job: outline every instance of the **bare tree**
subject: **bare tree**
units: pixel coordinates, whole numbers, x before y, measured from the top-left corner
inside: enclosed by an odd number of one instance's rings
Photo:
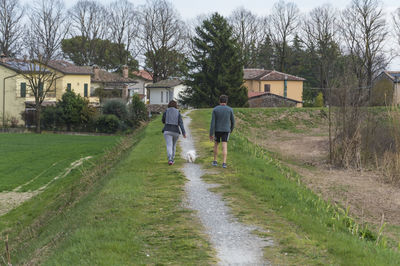
[[[397,41],[400,47],[400,8],[398,8],[393,12],[392,16],[394,24],[395,36],[397,37]]]
[[[311,10],[303,22],[303,29],[305,33],[305,43],[310,51],[314,52],[317,57],[319,66],[319,70],[320,88],[327,88],[329,83],[330,75],[332,75],[333,71],[334,62],[339,55],[339,50],[337,34],[338,27],[336,19],[337,17],[337,12],[328,4],[324,5]]]
[[[272,40],[276,48],[279,60],[279,71],[285,71],[285,63],[287,55],[287,49],[288,43],[292,37],[299,23],[299,10],[296,4],[292,2],[286,2],[282,0],[274,4],[273,8],[272,13],[267,19],[270,25],[269,29],[269,33]]]
[[[22,71],[20,72],[21,74],[27,82],[27,87],[29,91],[33,95],[35,99],[36,121],[36,133],[41,133],[41,115],[42,105],[47,95],[51,92],[55,93],[55,81],[59,77],[55,71],[47,67],[49,61],[47,58],[39,56],[39,58],[27,61],[28,60],[24,60],[24,62],[19,62]]]
[[[143,49],[142,53],[145,57],[146,62],[145,69],[146,69],[153,73],[153,83],[166,78],[173,74],[174,69],[171,67],[181,54],[184,50],[187,39],[187,32],[183,22],[171,3],[165,0],[149,0],[141,9],[139,20],[139,35],[138,33],[139,46]]]
[[[371,88],[373,79],[375,74],[386,66],[387,60],[384,54],[384,43],[387,37],[388,32],[381,4],[378,0],[352,0],[351,5],[342,12],[341,32],[349,54],[353,62],[353,70],[359,81],[359,88],[364,87]]]
[[[32,58],[37,58],[42,57],[46,61],[60,56],[61,43],[68,33],[70,24],[64,11],[64,6],[62,0],[37,0],[34,4],[29,15],[29,23],[26,38],[27,47]]]
[[[93,40],[99,38],[101,39],[105,37],[107,33],[107,12],[105,8],[100,4],[96,1],[92,0],[79,0],[69,11],[68,13],[71,19],[71,34],[85,37],[88,40]]]
[[[262,39],[261,28],[261,22],[259,18],[255,15],[242,7],[233,11],[229,18],[229,22],[232,27],[235,38],[236,37],[241,48],[244,67],[255,67],[256,62],[256,58],[257,48]]]
[[[126,0],[119,0],[110,4],[109,8],[110,18],[110,32],[111,40],[119,45],[129,51],[133,51],[134,40],[136,39],[138,31],[138,13],[135,9],[133,4]],[[127,60],[126,58],[121,58],[125,55],[120,52],[120,61],[123,62]]]
[[[72,36],[80,36],[82,40],[81,44],[82,48],[81,50],[83,54],[85,59],[83,63],[85,65],[91,65],[95,63],[92,61],[95,51],[96,40],[105,38],[108,33],[107,22],[108,14],[104,6],[93,0],[79,0],[69,11],[68,13],[71,19],[71,30],[70,32]]]
[[[19,53],[21,45],[20,39],[23,33],[21,22],[24,13],[23,9],[20,5],[18,0],[0,0],[0,53],[1,53],[8,57],[11,57]]]

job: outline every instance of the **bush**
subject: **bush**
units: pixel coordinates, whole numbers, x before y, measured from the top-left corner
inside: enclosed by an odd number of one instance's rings
[[[109,100],[106,102],[105,103],[102,110],[103,114],[115,115],[116,116],[120,119],[119,120],[123,121],[127,119],[128,115],[127,107],[124,101],[116,99],[112,99],[114,100]]]
[[[147,120],[147,110],[145,105],[140,99],[138,95],[134,94],[132,98],[131,102],[128,107],[128,120],[130,124],[134,127],[138,127],[139,126],[141,121],[143,121]]]
[[[60,109],[55,106],[48,106],[44,108],[43,107],[41,114],[41,126],[43,129],[50,130],[55,130],[59,129],[62,125],[63,124],[61,120],[62,112]]]
[[[96,127],[98,132],[107,133],[114,133],[118,131],[120,125],[120,121],[117,116],[116,116],[112,114],[106,114],[108,115],[103,115],[99,116],[96,122]]]
[[[89,101],[72,91],[68,91],[64,93],[61,100],[57,102],[56,107],[60,109],[61,115],[61,119],[66,126],[68,131],[70,131],[71,127],[78,128],[85,128],[90,122],[93,118],[96,112],[94,108],[89,105]]]
[[[315,107],[323,107],[324,105],[323,93],[321,92],[319,92],[315,99],[314,106]]]

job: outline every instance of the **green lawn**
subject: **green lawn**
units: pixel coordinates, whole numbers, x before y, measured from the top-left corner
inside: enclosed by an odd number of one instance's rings
[[[219,169],[220,175],[210,174],[205,176],[206,180],[223,184],[217,190],[223,194],[226,201],[230,203],[234,213],[241,221],[259,225],[264,231],[259,234],[274,238],[275,246],[265,249],[265,255],[273,264],[288,265],[400,265],[400,252],[387,247],[386,239],[377,243],[377,232],[373,232],[356,224],[352,218],[348,216],[347,212],[324,201],[301,183],[301,177],[281,164],[278,160],[270,157],[268,152],[248,141],[244,132],[240,129],[233,132],[230,139],[228,161],[228,169]],[[208,139],[208,132],[211,110],[200,110],[192,113],[192,129],[198,140],[198,147],[202,163],[207,168],[211,168],[210,163],[212,159],[212,144]],[[241,109],[235,111],[249,114],[261,111],[282,113],[285,109],[267,110],[253,109],[245,110]]]
[[[164,140],[161,133],[162,124],[159,117],[144,129],[129,137],[134,140],[134,144],[123,154],[106,156],[115,158],[108,164],[110,171],[98,171],[97,167],[102,164],[103,158],[99,158],[92,169],[89,164],[90,173],[97,170],[98,175],[88,177],[76,177],[75,185],[70,185],[60,191],[51,193],[52,201],[48,203],[53,211],[44,218],[34,219],[28,226],[30,230],[22,229],[18,222],[8,224],[10,228],[21,230],[17,236],[9,229],[13,264],[74,265],[159,265],[163,264],[184,265],[201,265],[213,263],[213,252],[201,231],[201,227],[192,212],[182,207],[183,189],[185,179],[180,170],[182,163],[179,159],[173,167],[167,165]],[[21,213],[29,212],[34,206],[35,200],[9,213],[4,219],[16,221]],[[70,204],[69,196],[76,198],[81,193],[85,194]],[[56,194],[66,195],[65,200],[60,200]],[[91,183],[82,192],[82,184]],[[69,192],[76,187],[77,192]],[[68,205],[60,210],[59,206]],[[53,189],[61,187],[52,185]],[[3,226],[0,221],[0,231]],[[45,199],[38,199],[39,203]],[[18,238],[25,238],[23,242]],[[80,173],[75,171],[75,176]]]
[[[102,154],[104,150],[115,144],[120,137],[114,136],[85,136],[71,135],[49,134],[0,134],[0,191],[10,191],[34,179],[30,184],[21,188],[21,191],[35,190],[44,185],[61,173],[73,162],[87,156],[92,156],[95,158]]]

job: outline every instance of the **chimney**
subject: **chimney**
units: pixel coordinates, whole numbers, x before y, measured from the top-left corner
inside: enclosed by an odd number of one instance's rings
[[[93,70],[94,78],[95,80],[99,80],[99,67],[97,65],[93,65]]]
[[[127,65],[124,65],[122,68],[122,72],[123,78],[128,78],[129,76],[129,69]]]
[[[128,85],[125,85],[123,86],[122,97],[124,100],[128,100],[129,98],[129,96]]]

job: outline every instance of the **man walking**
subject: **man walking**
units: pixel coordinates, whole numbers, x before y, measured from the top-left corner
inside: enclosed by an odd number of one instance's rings
[[[234,117],[233,110],[227,104],[228,100],[228,96],[224,95],[221,95],[219,100],[220,104],[214,108],[212,114],[212,118],[210,126],[210,140],[213,141],[214,139],[214,160],[212,163],[213,166],[218,166],[217,162],[218,148],[220,142],[222,142],[222,148],[223,160],[222,167],[227,168],[226,160],[227,158],[227,144],[229,137],[230,133],[233,131],[235,122]]]

